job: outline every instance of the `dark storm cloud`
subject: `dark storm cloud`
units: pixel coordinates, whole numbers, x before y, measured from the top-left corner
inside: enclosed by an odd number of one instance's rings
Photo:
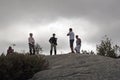
[[[114,39],[114,41],[119,41],[120,39],[118,33],[119,35],[120,25],[120,4],[119,6],[120,0],[0,0],[0,32],[3,32],[1,34],[4,38],[4,30],[9,29],[9,27],[11,27],[15,24],[20,23],[18,24],[23,24],[25,23],[34,26],[30,26],[30,28],[36,27],[38,25],[36,24],[41,24],[45,25],[56,21],[61,17],[69,20],[83,18],[90,22],[94,25],[95,24],[98,29],[99,29],[97,33],[94,34],[96,35],[89,35],[89,33],[96,27],[87,27],[89,28],[88,35],[85,35],[89,37],[88,38],[86,41],[89,43],[96,43],[99,39],[105,35],[107,35]],[[15,32],[18,27],[17,25],[16,28],[14,30]],[[45,48],[48,48],[46,45]],[[73,28],[77,28],[79,27],[75,27]],[[8,32],[9,34],[9,30],[7,30]],[[43,26],[38,26],[41,27]],[[12,33],[11,30],[10,32]],[[63,45],[65,44],[60,44]]]
[[[0,3],[0,10],[1,14],[0,18],[0,22],[5,24],[18,21],[20,20],[24,20],[28,21],[30,20],[36,23],[39,22],[45,21],[50,19],[51,21],[55,19],[53,18],[62,17],[71,18],[76,17],[76,18],[80,17],[84,17],[94,21],[97,22],[99,21],[101,24],[102,20],[103,22],[107,22],[115,20],[118,20],[120,18],[119,14],[120,12],[119,5],[120,1],[118,0],[99,0],[33,0],[1,0]]]
[[[0,22],[6,24],[11,22],[15,22],[21,20],[32,21],[36,23],[39,22],[46,21],[50,19],[51,21],[55,19],[53,18],[63,17],[68,18],[72,18],[76,17],[76,18],[80,17],[84,17],[94,21],[98,23],[99,20],[99,23],[104,22],[104,23],[115,20],[119,20],[120,18],[119,14],[120,12],[119,4],[120,2],[119,0],[100,0],[33,0],[1,0],[0,3],[0,10],[1,14],[0,18]]]

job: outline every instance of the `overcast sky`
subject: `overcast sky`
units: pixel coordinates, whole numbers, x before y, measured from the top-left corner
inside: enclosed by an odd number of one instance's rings
[[[58,49],[59,53],[65,53],[70,52],[69,45],[69,41],[68,43],[69,38],[65,35],[67,34],[70,27],[74,29],[75,34],[79,35],[82,40],[82,49],[87,50],[96,50],[96,44],[99,44],[101,39],[104,35],[108,35],[112,40],[115,43],[119,45],[120,43],[120,39],[119,35],[120,29],[120,0],[0,0],[0,53],[5,52],[9,45],[16,44],[16,46],[14,47],[16,51],[20,52],[24,50],[28,53],[28,37],[30,32],[32,32],[37,43],[38,43],[42,46],[45,53],[46,54],[50,54],[48,53],[49,49],[49,45],[50,45],[48,41],[51,36],[52,36],[52,33],[56,33],[56,37],[58,38]]]

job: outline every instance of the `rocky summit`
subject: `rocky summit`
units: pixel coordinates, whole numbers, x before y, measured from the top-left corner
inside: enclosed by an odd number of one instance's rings
[[[46,59],[50,62],[49,63],[50,66],[48,70],[46,70],[36,73],[31,80],[120,80],[120,59],[115,59],[107,57],[100,56],[96,55],[92,55],[78,54],[65,54],[63,55],[47,56],[46,55]]]

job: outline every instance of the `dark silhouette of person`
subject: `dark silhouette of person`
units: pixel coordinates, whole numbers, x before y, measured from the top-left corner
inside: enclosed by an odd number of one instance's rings
[[[54,49],[54,53],[56,56],[57,52],[57,48],[56,50],[57,42],[57,38],[54,36],[57,34],[53,33],[53,36],[49,39],[50,45],[51,43],[50,55],[52,55],[53,47]]]
[[[74,33],[72,29],[73,28],[69,28],[69,33],[66,35],[69,36],[70,44],[71,52],[74,53]]]
[[[81,44],[81,40],[77,34],[76,36],[76,45],[75,49],[76,53],[80,53]]]
[[[28,41],[29,45],[29,49],[30,55],[35,55],[35,41],[33,37],[33,34],[31,32],[29,35]]]
[[[7,55],[13,54],[14,52],[14,48],[13,50],[11,46],[9,46],[9,48],[7,50]]]

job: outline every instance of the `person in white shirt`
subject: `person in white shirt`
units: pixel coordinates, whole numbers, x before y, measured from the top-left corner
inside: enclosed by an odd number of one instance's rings
[[[77,34],[76,37],[76,45],[75,49],[76,53],[80,53],[81,44],[81,40],[78,36]]]
[[[66,35],[69,36],[70,42],[70,44],[71,52],[74,53],[74,31],[73,33],[72,28],[70,28],[69,31],[70,32]]]
[[[31,32],[29,35],[28,41],[29,45],[29,49],[30,55],[35,55],[35,41],[33,37],[33,34]]]

